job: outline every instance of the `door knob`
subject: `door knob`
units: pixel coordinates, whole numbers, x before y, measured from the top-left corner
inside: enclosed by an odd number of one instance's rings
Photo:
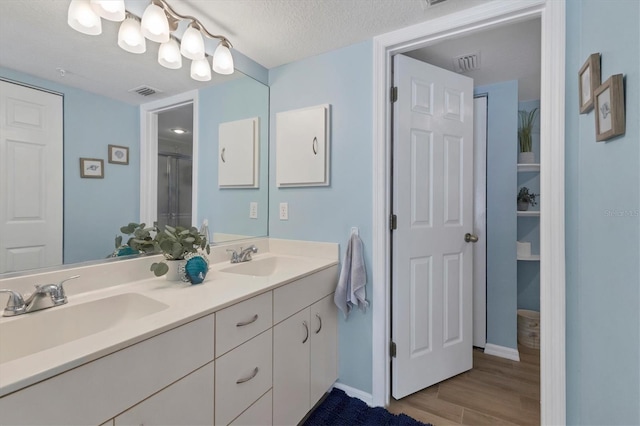
[[[472,242],[474,243],[478,241],[478,236],[475,235],[470,233],[466,233],[464,238],[465,240],[465,242]]]

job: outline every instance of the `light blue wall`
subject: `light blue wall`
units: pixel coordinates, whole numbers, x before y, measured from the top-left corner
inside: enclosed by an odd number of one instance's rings
[[[269,87],[245,76],[227,83],[199,90],[199,139],[198,214],[198,224],[204,219],[209,219],[209,228],[211,233],[224,233],[257,236],[267,235],[268,219],[268,175],[269,101]],[[232,188],[219,189],[218,184],[218,131],[220,123],[255,117],[259,117],[260,135],[260,147],[259,188],[231,189]],[[258,202],[258,219],[249,219],[249,206],[252,201]]]
[[[137,107],[78,89],[4,68],[0,68],[0,77],[58,92],[64,96],[64,264],[104,258],[114,250],[114,239],[122,225],[139,220],[139,115]],[[80,179],[79,157],[104,159],[104,179]],[[108,164],[108,143],[129,147],[129,165]]]
[[[633,0],[568,0],[567,4],[566,101],[566,227],[567,280],[566,284],[567,326],[566,340],[567,360],[567,424],[584,425],[640,425],[640,250],[640,50],[640,2]],[[600,51],[602,82],[614,74],[623,73],[625,77],[626,134],[607,142],[595,143],[594,111],[580,115],[578,108],[577,73],[588,55]]]
[[[487,130],[487,343],[517,349],[517,270],[516,249],[517,227],[516,207],[517,181],[516,165],[517,161],[517,130],[518,84],[516,80],[474,88],[474,95],[488,94]]]
[[[540,311],[540,263],[535,261],[518,261],[518,300],[517,305],[518,309],[524,309]],[[540,254],[540,217],[519,217],[517,237],[519,241],[531,242],[531,254]],[[534,108],[538,108],[532,136],[532,150],[536,158],[536,162],[540,162],[540,139],[539,114],[540,100],[519,102],[518,110],[530,111]],[[518,188],[525,186],[536,194],[540,194],[540,172],[518,172]],[[539,210],[541,201],[535,206],[529,206],[529,210]],[[545,200],[541,194],[536,200]]]
[[[333,242],[340,243],[341,257],[352,226],[358,226],[364,244],[368,281],[366,289],[369,302],[372,294],[371,273],[372,227],[372,73],[373,65],[371,40],[270,70],[271,141],[276,141],[275,116],[279,112],[327,103],[331,105],[331,186],[326,187],[278,189],[275,184],[275,143],[271,143],[270,206],[269,232],[271,237]],[[353,311],[346,322],[341,316],[339,324],[339,381],[368,393],[372,391],[372,314],[370,310],[365,313]],[[289,221],[279,221],[278,208],[280,202],[289,202]]]

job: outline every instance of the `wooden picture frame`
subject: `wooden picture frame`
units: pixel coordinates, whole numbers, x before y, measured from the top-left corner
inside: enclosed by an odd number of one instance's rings
[[[596,88],[600,86],[601,79],[600,60],[600,53],[595,53],[590,55],[578,73],[579,91],[579,109],[581,114],[587,113],[594,108],[594,93]]]
[[[81,178],[104,178],[104,162],[102,159],[88,158],[80,158],[80,170]]]
[[[626,133],[625,131],[624,83],[622,74],[617,74],[612,76],[595,90],[594,95],[594,105],[596,112],[596,141],[601,142]]]
[[[124,146],[120,146],[108,144],[108,162],[113,164],[128,165],[129,163],[129,148]]]

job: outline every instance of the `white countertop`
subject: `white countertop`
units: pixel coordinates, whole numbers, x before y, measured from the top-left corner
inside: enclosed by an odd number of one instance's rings
[[[212,263],[204,283],[197,285],[168,281],[163,277],[155,277],[71,295],[68,304],[50,309],[64,309],[74,305],[126,293],[137,293],[168,305],[166,309],[135,320],[124,321],[109,329],[36,353],[0,364],[0,397],[116,351],[259,294],[275,288],[338,263],[337,246],[330,248],[323,257],[314,256],[314,250],[307,256],[293,256],[292,252],[307,252],[284,247],[283,240],[272,244],[280,256],[296,259],[295,265],[266,277],[243,275],[219,271],[230,266],[228,261]],[[21,316],[0,318],[0,332],[3,323],[20,320]],[[254,260],[275,256],[276,252],[254,255]],[[2,338],[0,333],[0,345],[13,344]],[[38,315],[48,310],[44,310],[24,315]]]

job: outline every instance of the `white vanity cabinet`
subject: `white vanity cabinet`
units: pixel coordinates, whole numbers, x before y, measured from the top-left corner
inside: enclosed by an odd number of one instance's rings
[[[209,425],[213,424],[214,418],[213,402],[214,398],[214,364],[211,362],[131,408],[114,419],[114,426],[136,426],[140,425],[153,426],[171,425],[176,426]]]
[[[273,425],[297,425],[308,412],[337,379],[337,310],[333,302],[333,292],[337,278],[337,267],[333,267],[302,279],[274,291],[274,321],[297,308],[302,309],[275,325],[273,332]]]

